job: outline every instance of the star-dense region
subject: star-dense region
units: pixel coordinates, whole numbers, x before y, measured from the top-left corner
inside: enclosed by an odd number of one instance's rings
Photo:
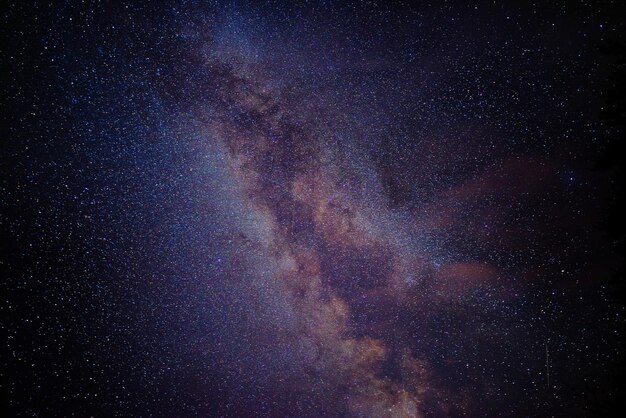
[[[612,132],[601,116],[614,65],[602,42],[622,39],[624,8],[621,2],[548,1],[320,2],[297,2],[43,2],[9,1],[2,5],[2,290],[2,406],[9,416],[324,417],[579,416],[614,401],[622,348],[624,307],[613,296],[609,281],[621,262],[602,223],[614,191],[610,174],[593,166]]]

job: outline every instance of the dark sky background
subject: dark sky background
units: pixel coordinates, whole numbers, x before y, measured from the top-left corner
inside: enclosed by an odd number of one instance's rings
[[[1,156],[2,311],[1,394],[6,416],[329,417],[570,416],[606,414],[621,401],[624,300],[612,283],[620,274],[623,237],[615,224],[617,169],[610,163],[619,127],[606,119],[607,98],[615,97],[619,59],[601,50],[623,39],[625,7],[622,1],[478,2],[195,2],[14,2],[2,4],[2,152]]]

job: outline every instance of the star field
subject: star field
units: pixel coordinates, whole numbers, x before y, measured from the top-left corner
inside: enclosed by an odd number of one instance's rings
[[[330,2],[175,2],[127,2],[7,3],[3,9],[3,95],[2,219],[4,285],[0,305],[5,342],[1,356],[3,406],[10,416],[397,417],[440,416],[578,416],[614,401],[617,391],[613,373],[621,364],[624,309],[607,284],[621,262],[602,224],[613,192],[611,174],[593,168],[612,131],[601,118],[613,61],[598,48],[604,41],[624,39],[620,2]]]

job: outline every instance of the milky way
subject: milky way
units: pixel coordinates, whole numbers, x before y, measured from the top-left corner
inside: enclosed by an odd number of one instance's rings
[[[624,28],[609,6],[502,6],[489,3],[398,6],[316,2],[307,5],[226,3],[199,5],[182,2],[174,5],[39,6],[29,11],[14,3],[5,16],[11,42],[9,62],[15,66],[5,95],[15,101],[8,130],[15,140],[7,148],[11,169],[3,209],[9,216],[3,226],[10,237],[9,294],[2,309],[10,314],[3,386],[10,409],[28,414],[119,416],[290,416],[294,417],[541,416],[582,412],[586,389],[610,395],[607,377],[619,353],[621,310],[604,287],[617,260],[599,225],[609,191],[607,175],[590,169],[605,132],[598,115],[609,67],[596,44]]]

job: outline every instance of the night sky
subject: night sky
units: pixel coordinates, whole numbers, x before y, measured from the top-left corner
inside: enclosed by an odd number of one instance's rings
[[[621,264],[615,237],[607,226],[616,186],[614,173],[597,166],[616,129],[603,116],[617,63],[602,45],[624,39],[626,7],[619,1],[527,1],[339,2],[301,2],[45,2],[11,1],[1,5],[2,124],[1,177],[2,290],[0,296],[2,347],[0,354],[2,407],[8,416],[318,417],[568,416],[593,415],[617,401],[622,362],[625,306],[610,285]]]

